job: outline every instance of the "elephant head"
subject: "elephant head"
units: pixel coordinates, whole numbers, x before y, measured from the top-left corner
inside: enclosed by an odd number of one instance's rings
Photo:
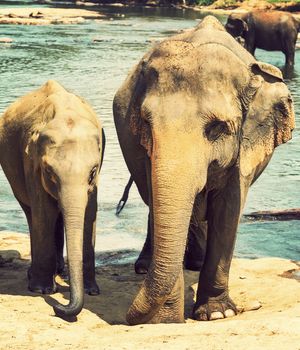
[[[95,190],[101,165],[103,148],[103,137],[101,133],[101,127],[93,110],[85,102],[74,95],[64,92],[64,94],[54,94],[49,96],[44,103],[39,106],[40,112],[43,116],[43,123],[35,127],[26,151],[32,160],[35,173],[39,174],[43,188],[51,197],[55,199],[62,214],[66,237],[70,279],[70,305],[58,305],[54,306],[55,313],[61,316],[75,316],[82,310],[84,293],[83,282],[83,237],[86,211],[90,194]]]
[[[228,33],[232,35],[232,36],[236,38],[239,37],[244,37],[245,33],[249,31],[248,22],[247,24],[248,18],[248,14],[230,14],[228,18],[225,27]]]
[[[153,322],[184,322],[182,303],[182,265],[188,229],[194,202],[197,195],[206,188],[214,186],[223,170],[232,167],[241,167],[241,176],[253,179],[270,158],[274,148],[291,137],[291,130],[294,126],[294,117],[291,96],[282,79],[281,72],[273,66],[258,62],[232,39],[224,30],[217,37],[222,43],[214,42],[211,32],[205,32],[205,43],[199,42],[200,34],[187,34],[183,40],[173,39],[167,40],[158,45],[140,62],[130,80],[133,91],[127,113],[131,120],[131,129],[147,152],[151,171],[152,202],[154,222],[153,259],[145,280],[127,314],[127,319],[130,324]],[[241,57],[245,57],[246,62],[242,62]]]

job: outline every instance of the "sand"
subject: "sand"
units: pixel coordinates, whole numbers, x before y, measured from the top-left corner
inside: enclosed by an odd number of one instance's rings
[[[235,259],[232,266],[230,284],[231,295],[241,309],[247,310],[260,307],[258,310],[243,312],[232,318],[207,322],[199,322],[189,319],[197,280],[197,272],[185,271],[185,308],[187,316],[185,324],[170,324],[127,326],[125,319],[126,312],[144,276],[135,275],[132,264],[97,267],[97,280],[101,289],[101,296],[86,296],[84,309],[77,318],[77,322],[68,322],[55,316],[51,306],[55,300],[66,303],[69,297],[67,284],[58,277],[59,292],[53,295],[45,296],[33,294],[27,290],[27,282],[26,271],[29,264],[29,240],[27,235],[8,232],[0,232],[0,349],[7,350],[28,349],[32,350],[67,349],[173,349],[242,349],[281,349],[300,349],[300,282],[294,277],[299,274],[299,266],[294,262],[277,258],[268,258],[252,260]]]
[[[96,11],[92,11],[79,9],[47,8],[35,8],[4,8],[0,9],[0,24],[29,25],[39,25],[62,24],[70,24],[81,23],[85,21],[85,19],[101,19],[105,16]]]

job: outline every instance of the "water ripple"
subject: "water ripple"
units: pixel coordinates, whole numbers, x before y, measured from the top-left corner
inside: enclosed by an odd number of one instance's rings
[[[109,251],[132,249],[139,250],[142,246],[147,225],[147,209],[141,200],[135,187],[130,194],[128,206],[119,218],[114,215],[115,207],[129,178],[128,172],[119,147],[114,127],[111,108],[113,96],[131,68],[152,44],[146,41],[152,38],[161,38],[169,34],[195,25],[195,19],[199,18],[200,13],[160,9],[125,9],[117,9],[118,13],[110,13],[115,21],[88,21],[83,24],[67,26],[19,26],[7,25],[1,26],[1,36],[12,37],[13,43],[9,45],[0,45],[0,113],[4,111],[10,103],[23,94],[42,85],[48,79],[56,79],[68,89],[86,98],[93,106],[100,116],[106,132],[107,144],[105,158],[101,175],[97,229],[97,249]],[[245,211],[281,208],[300,207],[300,140],[299,129],[295,128],[293,141],[277,149],[269,166],[253,186],[250,191]],[[280,223],[259,223],[240,225],[236,254],[240,256],[253,257],[269,255],[293,258],[299,257],[298,222]],[[2,171],[0,171],[0,229],[13,230],[24,232],[28,231],[24,215],[14,197]],[[297,51],[295,71],[292,79],[287,80],[295,102],[297,121],[299,125],[300,97],[300,53]],[[279,66],[283,64],[283,54],[276,52],[267,52],[257,49],[257,58]]]

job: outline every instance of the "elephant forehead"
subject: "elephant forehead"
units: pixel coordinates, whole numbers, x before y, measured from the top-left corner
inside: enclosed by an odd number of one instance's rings
[[[76,123],[84,122],[84,120],[88,120],[91,123],[97,126],[97,117],[94,111],[84,100],[73,94],[66,92],[65,94],[61,94],[57,93],[51,95],[46,99],[49,104],[53,105],[55,111],[54,116],[58,121],[58,119],[65,120],[70,120],[70,116]]]
[[[158,58],[150,62],[145,73],[147,87],[158,90],[162,93],[169,91],[185,90],[197,95],[204,92],[208,88],[212,89],[216,87],[229,92],[236,90],[241,89],[246,85],[249,78],[249,71],[247,66],[235,55],[227,49],[217,44],[210,44],[194,50],[187,56],[176,55],[171,57],[164,58]],[[223,65],[222,62],[228,62]]]
[[[217,118],[221,120],[235,120],[238,118],[242,118],[242,110],[240,101],[236,93],[230,92],[226,92],[226,89],[220,89],[216,88],[214,89],[207,89],[203,94],[199,96],[198,109],[204,116],[212,116]]]
[[[182,129],[183,125],[185,130],[195,127],[194,121],[198,127],[203,126],[212,119],[217,119],[227,121],[233,121],[234,124],[238,126],[242,118],[242,111],[235,95],[227,94],[222,91],[217,91],[213,89],[206,89],[203,93],[196,95],[189,94],[184,91],[179,91],[165,95],[157,94],[148,95],[144,101],[141,110],[146,119],[151,119],[155,125],[156,120],[162,126],[164,125]],[[170,119],[172,122],[170,125]]]
[[[171,117],[172,119],[186,117],[197,114],[198,108],[197,98],[190,94],[188,94],[184,91],[176,91],[176,92],[163,95],[156,93],[148,95],[144,101],[141,110],[143,115],[150,116],[150,118],[154,118],[159,116],[167,118]]]
[[[99,128],[90,120],[72,113],[72,111],[66,111],[63,116],[57,116],[50,122],[45,126],[42,132],[45,136],[57,143],[61,143],[66,139],[73,139],[74,141],[78,140],[78,141],[91,138],[97,138],[99,135]]]
[[[91,140],[84,143],[79,143],[72,140],[66,140],[58,146],[54,146],[50,147],[46,150],[46,154],[42,157],[43,161],[49,165],[54,169],[57,174],[67,172],[78,173],[85,172],[92,167],[99,163],[100,155],[98,147]]]

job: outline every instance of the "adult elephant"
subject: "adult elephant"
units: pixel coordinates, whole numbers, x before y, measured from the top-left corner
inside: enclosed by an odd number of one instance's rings
[[[286,60],[285,62],[286,66],[293,66],[294,64],[295,48],[298,32],[300,28],[300,23],[290,13],[279,11],[261,11],[258,10],[242,14],[232,14],[228,17],[226,25],[226,30],[235,37],[242,37],[245,41],[245,47],[253,56],[256,48],[258,48],[270,51],[282,51],[285,55]]]
[[[98,294],[99,290],[95,278],[94,246],[97,205],[97,180],[101,165],[104,148],[104,137],[101,126],[94,111],[84,100],[68,92],[55,81],[48,81],[45,85],[17,100],[6,110],[0,121],[0,159],[1,165],[16,198],[19,202],[25,214],[29,225],[31,246],[31,266],[28,272],[30,292],[49,294],[56,292],[55,274],[61,272],[64,264],[63,258],[64,228],[66,233],[70,280],[70,305],[57,305],[53,307],[58,316],[76,316],[83,308],[83,288],[90,294]]]
[[[292,99],[279,70],[273,66],[256,61],[224,28],[215,17],[207,16],[197,27],[190,31],[166,39],[149,51],[132,71],[116,94],[113,105],[115,123],[121,148],[129,170],[144,201],[149,204],[149,230],[153,247],[152,260],[143,284],[127,313],[127,319],[130,324],[184,321],[183,302],[183,262],[188,230],[193,219],[194,229],[201,238],[207,232],[207,244],[205,258],[200,274],[196,303],[193,312],[193,317],[198,320],[207,320],[233,316],[236,312],[236,308],[228,293],[228,277],[239,218],[249,187],[265,168],[271,157],[275,147],[289,140],[294,126],[294,117]]]

